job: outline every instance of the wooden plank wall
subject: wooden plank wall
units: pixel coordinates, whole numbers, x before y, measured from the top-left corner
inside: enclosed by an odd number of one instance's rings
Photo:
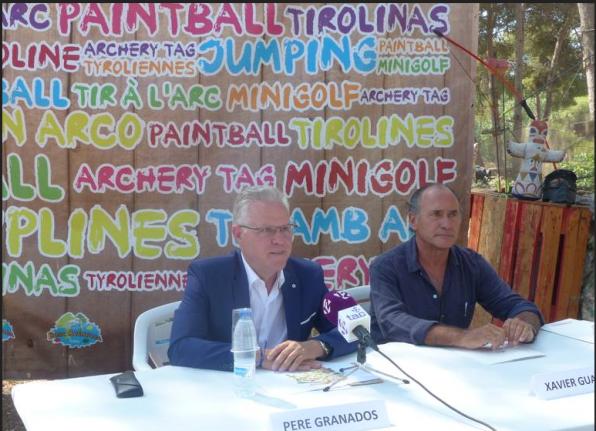
[[[513,290],[536,303],[547,322],[569,318],[578,318],[584,263],[592,214],[589,208],[533,201],[518,200],[501,195],[474,193],[471,200],[472,204],[468,246],[484,255],[493,265],[504,280],[511,285]],[[491,321],[491,316],[479,306],[473,324],[478,325]]]
[[[414,189],[429,182],[449,183],[468,212],[472,174],[473,119],[475,60],[431,32],[434,26],[444,27],[445,33],[473,52],[478,44],[478,4],[450,3],[206,3],[178,4],[172,9],[155,3],[3,3],[3,90],[10,102],[3,104],[2,141],[3,193],[3,317],[3,375],[14,378],[58,378],[119,371],[130,368],[132,331],[136,317],[149,308],[182,298],[186,268],[193,259],[226,254],[235,247],[229,231],[233,198],[243,185],[271,182],[288,193],[295,218],[302,217],[302,231],[294,237],[294,254],[320,262],[329,288],[342,289],[368,283],[368,265],[374,257],[408,239],[405,205]],[[232,89],[244,85],[255,92],[278,85],[291,87],[286,97],[294,103],[256,102],[258,95],[227,106]],[[61,187],[64,193],[56,201],[21,193],[28,186],[39,195],[43,174],[35,165],[38,156],[49,162],[48,183]],[[206,139],[178,138],[176,130],[214,125]],[[182,63],[183,69],[143,74],[144,65]],[[344,17],[334,28],[319,28],[319,12],[323,25],[330,16]],[[64,342],[82,327],[81,345]],[[205,172],[203,189],[187,172]],[[151,187],[135,183],[139,172],[149,182],[158,177]],[[215,106],[205,102],[204,94],[216,89]],[[385,58],[411,66],[380,67]],[[164,132],[156,139],[151,138],[151,126],[163,126]],[[210,72],[203,65],[220,59],[220,68]],[[19,163],[23,175],[7,174],[8,168]],[[338,167],[337,181],[329,178],[330,163]],[[290,167],[309,172],[305,177],[288,173]],[[234,127],[245,133],[236,140],[229,139]],[[388,90],[387,101],[368,98]],[[173,280],[158,287],[157,278],[167,275]],[[39,59],[41,47],[56,59]],[[334,39],[325,53],[321,47],[324,40]],[[134,145],[129,141],[135,130],[141,135]],[[8,127],[23,113],[22,125]],[[290,69],[291,56],[303,53]],[[132,120],[127,127],[118,125],[124,118]],[[295,124],[305,124],[301,136]],[[184,167],[186,174],[171,180]],[[464,226],[460,243],[466,242]],[[67,327],[71,334],[59,335]],[[93,186],[96,179],[104,188]]]
[[[486,258],[494,268],[499,268],[501,243],[503,237],[503,224],[499,222],[503,220],[506,208],[505,201],[496,197],[486,197],[481,204],[474,199],[474,203],[478,205],[481,209],[476,208],[472,210],[473,215],[478,216],[478,220],[473,220],[474,229],[473,236],[469,234],[469,240],[477,244],[476,250]],[[482,325],[491,321],[491,316],[478,303],[475,308],[475,312],[473,320],[471,324],[473,327]]]

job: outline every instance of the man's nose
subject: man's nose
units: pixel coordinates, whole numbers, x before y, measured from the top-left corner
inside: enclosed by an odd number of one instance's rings
[[[284,243],[288,241],[288,236],[281,231],[280,229],[277,229],[271,238],[271,241],[275,243]]]
[[[444,216],[440,218],[440,226],[443,228],[450,228],[453,220],[448,216]]]

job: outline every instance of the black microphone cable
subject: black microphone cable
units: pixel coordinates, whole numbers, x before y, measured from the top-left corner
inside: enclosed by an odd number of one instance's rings
[[[396,363],[388,356],[384,354],[378,347],[373,349],[390,362],[401,372],[412,380],[416,383],[430,395],[450,409],[454,411],[464,417],[468,419],[478,423],[486,427],[492,431],[497,431],[494,427],[478,419],[472,417],[462,412],[437,396],[428,389],[421,383],[407,373]]]
[[[394,365],[397,369],[416,383],[430,395],[450,409],[462,416],[470,420],[480,424],[486,427],[492,431],[497,431],[495,428],[483,421],[474,418],[462,412],[437,396],[428,389],[421,383],[407,373],[389,357],[380,350],[367,329],[360,325],[358,325],[353,330],[363,348],[364,352],[358,352],[365,355],[366,347],[370,347]],[[337,381],[323,389],[325,392],[330,390],[332,386],[334,386]],[[393,377],[407,384],[409,381],[395,377]],[[361,365],[365,362],[363,361]]]

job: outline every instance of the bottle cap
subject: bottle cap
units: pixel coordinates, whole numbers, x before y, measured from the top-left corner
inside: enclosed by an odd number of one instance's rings
[[[252,310],[249,308],[244,308],[239,310],[240,318],[248,318],[252,319]]]

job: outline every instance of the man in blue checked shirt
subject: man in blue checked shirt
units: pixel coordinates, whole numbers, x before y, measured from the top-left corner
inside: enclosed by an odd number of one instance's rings
[[[430,184],[416,191],[409,200],[408,219],[415,236],[406,242],[375,258],[370,269],[371,297],[371,333],[378,342],[400,341],[421,345],[450,346],[472,349],[487,347],[494,349],[508,345],[532,342],[544,320],[535,305],[511,290],[484,258],[472,250],[456,245],[462,220],[461,210],[458,199],[451,189],[441,184]],[[491,314],[504,322],[502,328],[490,323],[477,328],[469,329],[476,303],[480,304]]]

